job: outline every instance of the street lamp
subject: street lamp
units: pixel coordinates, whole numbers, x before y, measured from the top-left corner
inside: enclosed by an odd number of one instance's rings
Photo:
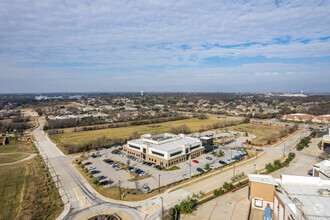
[[[254,174],[256,171],[256,164],[254,164]]]
[[[164,198],[160,197],[161,201],[161,206],[162,220],[164,219],[163,203],[163,199]]]
[[[159,190],[158,190],[160,194],[160,177],[161,175],[159,173]]]

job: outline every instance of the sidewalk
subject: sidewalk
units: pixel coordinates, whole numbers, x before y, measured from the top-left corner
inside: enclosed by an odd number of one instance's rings
[[[181,215],[181,219],[186,220],[216,220],[220,219],[229,220],[229,219],[234,220],[239,220],[247,218],[249,206],[249,202],[247,197],[248,193],[248,186],[241,189],[232,193],[230,193],[212,200],[203,204],[203,205],[199,206],[197,211],[193,212],[193,215]]]

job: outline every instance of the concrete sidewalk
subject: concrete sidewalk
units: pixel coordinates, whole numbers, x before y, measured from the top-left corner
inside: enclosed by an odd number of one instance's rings
[[[203,205],[199,206],[197,211],[196,211],[191,215],[182,215],[180,219],[189,220],[217,220],[222,219],[226,220],[228,219],[237,220],[246,219],[248,215],[249,203],[247,196],[248,194],[248,186],[241,189],[232,193],[230,193],[212,200],[203,204]]]

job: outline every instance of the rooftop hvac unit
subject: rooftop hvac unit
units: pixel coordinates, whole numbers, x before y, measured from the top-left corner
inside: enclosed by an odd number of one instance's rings
[[[322,196],[330,196],[330,190],[328,189],[318,189],[319,194]]]

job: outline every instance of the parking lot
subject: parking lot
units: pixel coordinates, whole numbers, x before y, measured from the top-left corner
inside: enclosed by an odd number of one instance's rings
[[[158,188],[159,184],[159,177],[160,179],[160,186],[164,186],[190,177],[191,176],[198,174],[197,168],[205,169],[207,163],[213,170],[225,165],[218,162],[221,160],[228,163],[235,162],[230,160],[232,158],[241,159],[245,152],[241,150],[233,150],[230,148],[240,147],[242,142],[243,142],[248,138],[244,137],[240,137],[234,141],[224,146],[215,147],[215,152],[217,152],[221,149],[225,154],[224,156],[219,158],[209,153],[203,155],[197,158],[183,162],[177,165],[180,169],[171,171],[159,170],[157,168],[141,163],[144,161],[133,160],[132,157],[125,156],[125,154],[121,152],[117,154],[110,153],[115,149],[119,149],[113,147],[109,149],[103,149],[99,151],[100,157],[93,158],[91,157],[83,163],[91,162],[92,164],[87,165],[84,167],[95,167],[96,170],[101,172],[94,174],[94,177],[104,176],[107,177],[101,181],[111,181],[111,184],[104,185],[107,187],[115,185],[118,186],[120,180],[121,187],[128,188],[142,188],[143,185],[147,185],[152,189]],[[110,160],[119,162],[126,165],[129,159],[129,167],[136,169],[140,169],[140,173],[145,175],[140,175],[143,179],[136,181],[127,181],[135,177],[130,174],[135,174],[133,170],[131,173],[124,169],[119,169],[113,162],[107,163],[103,160]]]

